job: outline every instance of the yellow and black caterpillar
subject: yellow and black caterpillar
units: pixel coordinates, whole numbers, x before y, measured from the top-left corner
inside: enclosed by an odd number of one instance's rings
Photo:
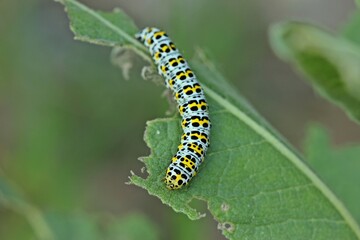
[[[169,189],[178,189],[186,185],[195,176],[209,146],[210,122],[207,103],[204,94],[203,90],[198,82],[196,77],[185,60],[165,32],[155,28],[146,28],[136,34],[136,38],[148,48],[153,59],[158,68],[158,73],[165,78],[167,88],[171,89],[177,102],[179,111],[182,118],[182,126],[184,133],[181,138],[181,143],[178,147],[178,150],[172,159],[170,164],[166,171],[165,183]]]

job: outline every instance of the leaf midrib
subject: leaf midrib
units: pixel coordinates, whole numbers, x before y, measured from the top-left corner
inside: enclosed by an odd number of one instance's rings
[[[359,239],[360,237],[360,229],[357,223],[342,203],[326,185],[310,170],[302,160],[273,135],[255,121],[249,117],[235,106],[225,99],[223,98],[214,91],[202,83],[202,87],[203,87],[206,94],[236,117],[247,125],[262,137],[285,157],[291,161],[297,168],[307,176],[310,180],[327,198],[331,202],[351,228]]]
[[[65,0],[65,2],[70,2],[91,15],[97,19],[120,36],[121,37],[125,38],[128,42],[134,45],[138,48],[144,50],[142,51],[146,51],[146,48],[139,42],[130,35],[125,32],[121,29],[119,28],[111,22],[106,19],[100,15],[95,11],[76,1],[70,0]]]
[[[266,140],[285,157],[289,159],[299,170],[305,174],[309,179],[327,198],[331,202],[351,228],[360,240],[360,229],[353,217],[351,215],[342,203],[334,194],[306,165],[303,161],[280,141],[268,131],[234,105],[222,97],[206,85],[202,83],[206,95],[212,98],[232,114],[247,125]],[[131,36],[103,17],[96,12],[77,2],[72,0],[64,0],[73,4],[92,15],[106,26],[135,46],[143,51],[146,50],[144,46],[137,41]],[[151,62],[149,55],[147,61]]]

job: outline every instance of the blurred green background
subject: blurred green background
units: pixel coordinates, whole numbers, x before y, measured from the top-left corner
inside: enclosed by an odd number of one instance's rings
[[[0,5],[0,174],[11,180],[24,194],[29,201],[46,212],[67,216],[75,214],[87,218],[100,217],[100,222],[106,222],[108,218],[120,219],[136,212],[157,228],[161,239],[224,239],[216,227],[216,223],[210,215],[196,222],[191,221],[181,214],[176,214],[158,200],[137,187],[125,185],[131,170],[139,173],[143,165],[137,158],[151,153],[142,139],[147,120],[165,116],[168,105],[167,100],[161,96],[165,88],[140,79],[141,61],[137,63],[131,73],[129,82],[123,79],[121,71],[110,63],[110,48],[74,41],[63,6],[50,0],[1,0]],[[321,98],[284,63],[277,59],[269,47],[267,31],[270,24],[277,21],[292,19],[303,19],[320,24],[334,30],[340,30],[355,8],[353,0],[283,1],[241,1],[191,0],[177,1],[160,0],[144,1],[117,0],[97,1],[81,1],[94,9],[109,11],[116,7],[122,8],[135,20],[139,27],[156,26],[167,30],[187,58],[192,58],[196,46],[205,49],[223,73],[270,123],[277,129],[293,144],[301,150],[306,128],[310,121],[318,121],[328,127],[337,144],[349,143],[360,139],[360,128],[348,119],[343,112]],[[30,226],[23,216],[0,206],[0,239],[36,239]],[[206,212],[205,206],[199,207]]]

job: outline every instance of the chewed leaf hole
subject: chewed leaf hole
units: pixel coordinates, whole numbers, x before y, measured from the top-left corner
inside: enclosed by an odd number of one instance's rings
[[[219,223],[218,225],[218,229],[221,230],[226,231],[231,233],[232,232],[235,230],[234,224],[229,222],[225,222],[223,223]]]
[[[191,207],[195,209],[202,214],[200,214],[201,217],[205,217],[207,214],[205,213],[209,213],[211,215],[208,210],[207,205],[207,203],[206,202],[202,200],[197,198],[194,198],[187,204]]]

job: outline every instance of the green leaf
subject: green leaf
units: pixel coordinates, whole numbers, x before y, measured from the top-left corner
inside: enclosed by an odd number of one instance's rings
[[[0,203],[5,206],[13,205],[17,206],[26,204],[26,202],[20,194],[8,183],[4,177],[0,176]]]
[[[284,60],[292,64],[297,69],[306,76],[306,77],[322,95],[337,104],[345,110],[351,118],[360,123],[360,48],[345,39],[339,37],[335,37],[323,30],[308,24],[295,22],[287,22],[272,26],[270,33],[272,46],[275,52]]]
[[[53,233],[49,227],[42,214],[38,209],[27,202],[15,187],[10,184],[4,177],[0,176],[0,206],[2,205],[7,208],[12,210],[24,216],[32,227],[38,239],[43,240],[50,240],[54,239]]]
[[[345,38],[351,41],[355,44],[360,45],[360,11],[356,11],[356,12],[352,14],[352,15],[344,27],[343,31],[342,33]]]
[[[121,9],[116,9],[111,13],[95,11],[76,1],[70,0],[63,0],[70,22],[70,27],[75,35],[75,39],[93,43],[108,46],[120,46],[124,44],[131,44],[136,46],[142,48],[142,45],[136,41],[133,37],[138,30],[132,19],[127,16]]]
[[[101,239],[114,240],[122,239],[131,240],[143,239],[152,240],[160,239],[155,225],[143,215],[139,214],[133,214],[120,218],[116,218],[108,216],[105,218],[101,218],[84,213],[66,215],[52,212],[46,214],[46,219],[54,232],[56,240],[76,240],[80,239],[93,240]]]
[[[104,239],[101,235],[100,229],[97,222],[95,218],[89,215],[85,214],[76,214],[66,215],[52,212],[46,213],[46,220],[53,232],[56,240],[75,240],[82,239],[91,240]]]
[[[151,221],[144,216],[140,214],[133,214],[120,219],[116,220],[112,222],[112,223],[107,229],[108,238],[106,239],[113,240],[121,239],[134,240],[142,239],[153,240],[161,239],[160,238],[157,228]]]
[[[185,213],[193,220],[203,216],[189,205],[192,199],[199,199],[206,201],[210,212],[219,223],[219,227],[225,236],[231,239],[290,239],[307,239],[311,238],[320,239],[356,239],[360,232],[355,222],[341,203],[304,163],[300,157],[271,131],[264,123],[232,89],[212,66],[207,66],[195,61],[192,65],[195,69],[205,90],[210,108],[210,114],[213,126],[211,134],[211,146],[199,173],[192,181],[190,186],[178,191],[170,191],[165,188],[163,181],[165,170],[180,141],[181,130],[179,118],[165,119],[159,119],[149,122],[145,135],[145,139],[152,151],[150,157],[142,158],[150,175],[145,179],[135,175],[131,177],[131,182],[146,189],[150,194],[159,197],[162,202],[172,207],[175,211]]]
[[[360,177],[359,173],[360,169],[360,143],[335,148],[331,146],[328,132],[322,127],[314,125],[309,128],[305,145],[306,155],[310,164],[322,178],[335,192],[353,214],[357,221],[360,222],[360,208],[359,204],[360,200],[360,189],[359,187]]]
[[[48,212],[44,214],[34,206],[26,201],[15,187],[10,184],[6,179],[0,176],[0,207],[2,206],[24,216],[32,227],[38,240],[73,240],[84,239],[88,240],[107,239],[111,240],[120,239],[147,239],[151,240],[160,239],[156,227],[145,216],[138,214],[129,215],[120,219],[112,218],[102,232],[100,225],[104,228],[104,224],[100,224],[97,217],[89,215],[85,213],[71,214],[61,214],[53,212]]]
[[[97,11],[91,9],[75,0],[55,0],[65,5],[65,10],[67,13],[70,20],[70,28],[75,35],[75,39],[95,44],[114,47],[123,47],[124,45],[130,48],[147,61],[152,61],[143,53],[147,50],[143,45],[134,38],[135,33],[138,32],[138,28],[130,17],[125,14],[121,9],[115,9],[112,13]]]
[[[149,176],[145,179],[135,175],[131,176],[131,182],[146,189],[149,193],[160,198],[162,202],[170,206],[177,212],[181,212],[187,215],[192,219],[197,219],[203,216],[188,204],[194,199],[199,199],[206,202],[210,212],[219,223],[219,227],[228,238],[233,239],[355,239],[360,236],[359,227],[341,203],[334,195],[306,165],[298,154],[273,130],[266,123],[234,90],[216,70],[210,62],[203,58],[201,61],[196,61],[191,64],[198,75],[207,97],[213,126],[211,136],[211,146],[200,171],[188,187],[175,191],[168,190],[163,181],[165,170],[179,143],[181,134],[180,121],[178,117],[167,119],[157,119],[149,122],[144,138],[151,149],[151,155],[143,159]],[[97,14],[96,19],[103,17]],[[121,35],[121,31],[114,31]]]

